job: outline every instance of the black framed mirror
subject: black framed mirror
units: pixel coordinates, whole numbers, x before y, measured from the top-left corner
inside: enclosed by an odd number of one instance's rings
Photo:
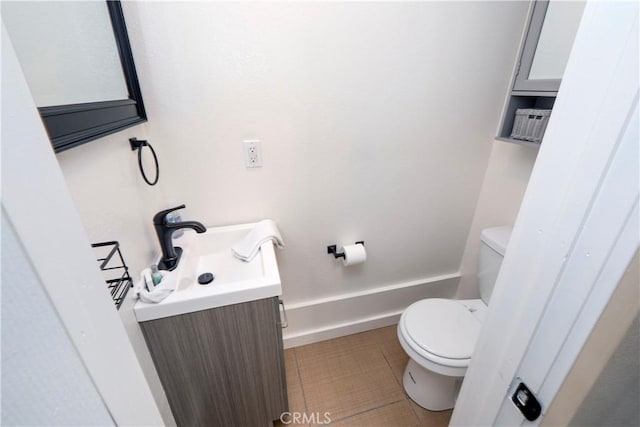
[[[103,2],[65,2],[10,2],[3,4],[3,20],[8,30],[55,152],[60,152],[83,144],[146,121],[146,114],[120,1],[110,0]]]

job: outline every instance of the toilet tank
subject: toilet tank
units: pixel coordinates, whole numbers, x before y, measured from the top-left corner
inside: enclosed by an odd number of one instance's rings
[[[480,294],[484,303],[488,305],[498,275],[511,233],[512,228],[509,226],[501,226],[484,229],[481,233],[481,243],[479,251],[478,268],[478,281]]]

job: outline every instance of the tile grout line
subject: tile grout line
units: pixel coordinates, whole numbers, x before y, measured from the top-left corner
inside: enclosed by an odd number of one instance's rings
[[[295,346],[293,349],[296,370],[296,374],[300,383],[300,388],[302,392],[302,394],[304,405],[304,411],[306,414],[307,408],[307,404],[303,380],[302,381],[297,358],[298,360],[298,358]]]
[[[403,385],[393,373],[394,378],[398,384],[402,389],[402,390],[406,397],[405,400],[408,401],[412,412],[416,418],[419,425],[423,425],[423,423],[420,417],[411,401],[410,397],[407,395]],[[385,361],[386,359],[388,364],[390,364],[388,360],[387,361],[386,356],[385,357]],[[383,351],[383,355],[384,357],[384,353]]]
[[[378,342],[378,345],[383,356],[392,373],[392,375],[397,384],[402,388],[402,390],[406,397],[404,400],[408,401],[410,407],[412,412],[414,415],[419,425],[423,425],[422,421],[419,416],[411,402],[409,402],[410,398],[406,395],[406,391],[404,390],[404,386],[398,379],[393,371],[393,368],[385,353],[382,349],[381,345]]]
[[[378,344],[380,350],[388,366],[391,371],[393,377],[397,384],[404,390],[403,384],[400,383],[396,377],[390,362],[387,357],[380,344]]]
[[[419,424],[421,425],[425,425],[418,414],[415,407],[410,403],[410,407],[414,415],[418,421]]]
[[[344,421],[357,416],[376,410],[389,406],[402,402],[406,401],[408,400],[403,398],[399,400],[391,402],[375,407],[364,410],[335,420],[331,419],[331,423]]]

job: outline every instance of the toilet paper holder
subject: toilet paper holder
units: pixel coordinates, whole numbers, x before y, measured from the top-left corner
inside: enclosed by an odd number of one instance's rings
[[[339,258],[346,258],[345,254],[343,253],[337,253],[337,245],[329,245],[327,248],[327,253],[329,254],[333,254],[336,259]],[[356,241],[355,244],[360,244],[364,246],[364,241]]]

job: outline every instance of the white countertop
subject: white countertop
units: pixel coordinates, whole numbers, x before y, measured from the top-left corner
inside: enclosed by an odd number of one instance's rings
[[[190,230],[185,230],[184,236],[174,240],[174,246],[183,248],[183,253],[177,268],[166,275],[163,281],[177,281],[176,290],[159,303],[145,303],[139,300],[134,307],[134,312],[138,322],[142,322],[167,317],[282,295],[281,282],[273,243],[270,241],[263,244],[257,256],[250,262],[244,262],[234,257],[230,247],[250,231],[254,224],[244,224],[231,226],[209,228],[204,234],[197,234]],[[210,271],[215,277],[214,281],[206,285],[200,285],[197,281],[198,275]]]

